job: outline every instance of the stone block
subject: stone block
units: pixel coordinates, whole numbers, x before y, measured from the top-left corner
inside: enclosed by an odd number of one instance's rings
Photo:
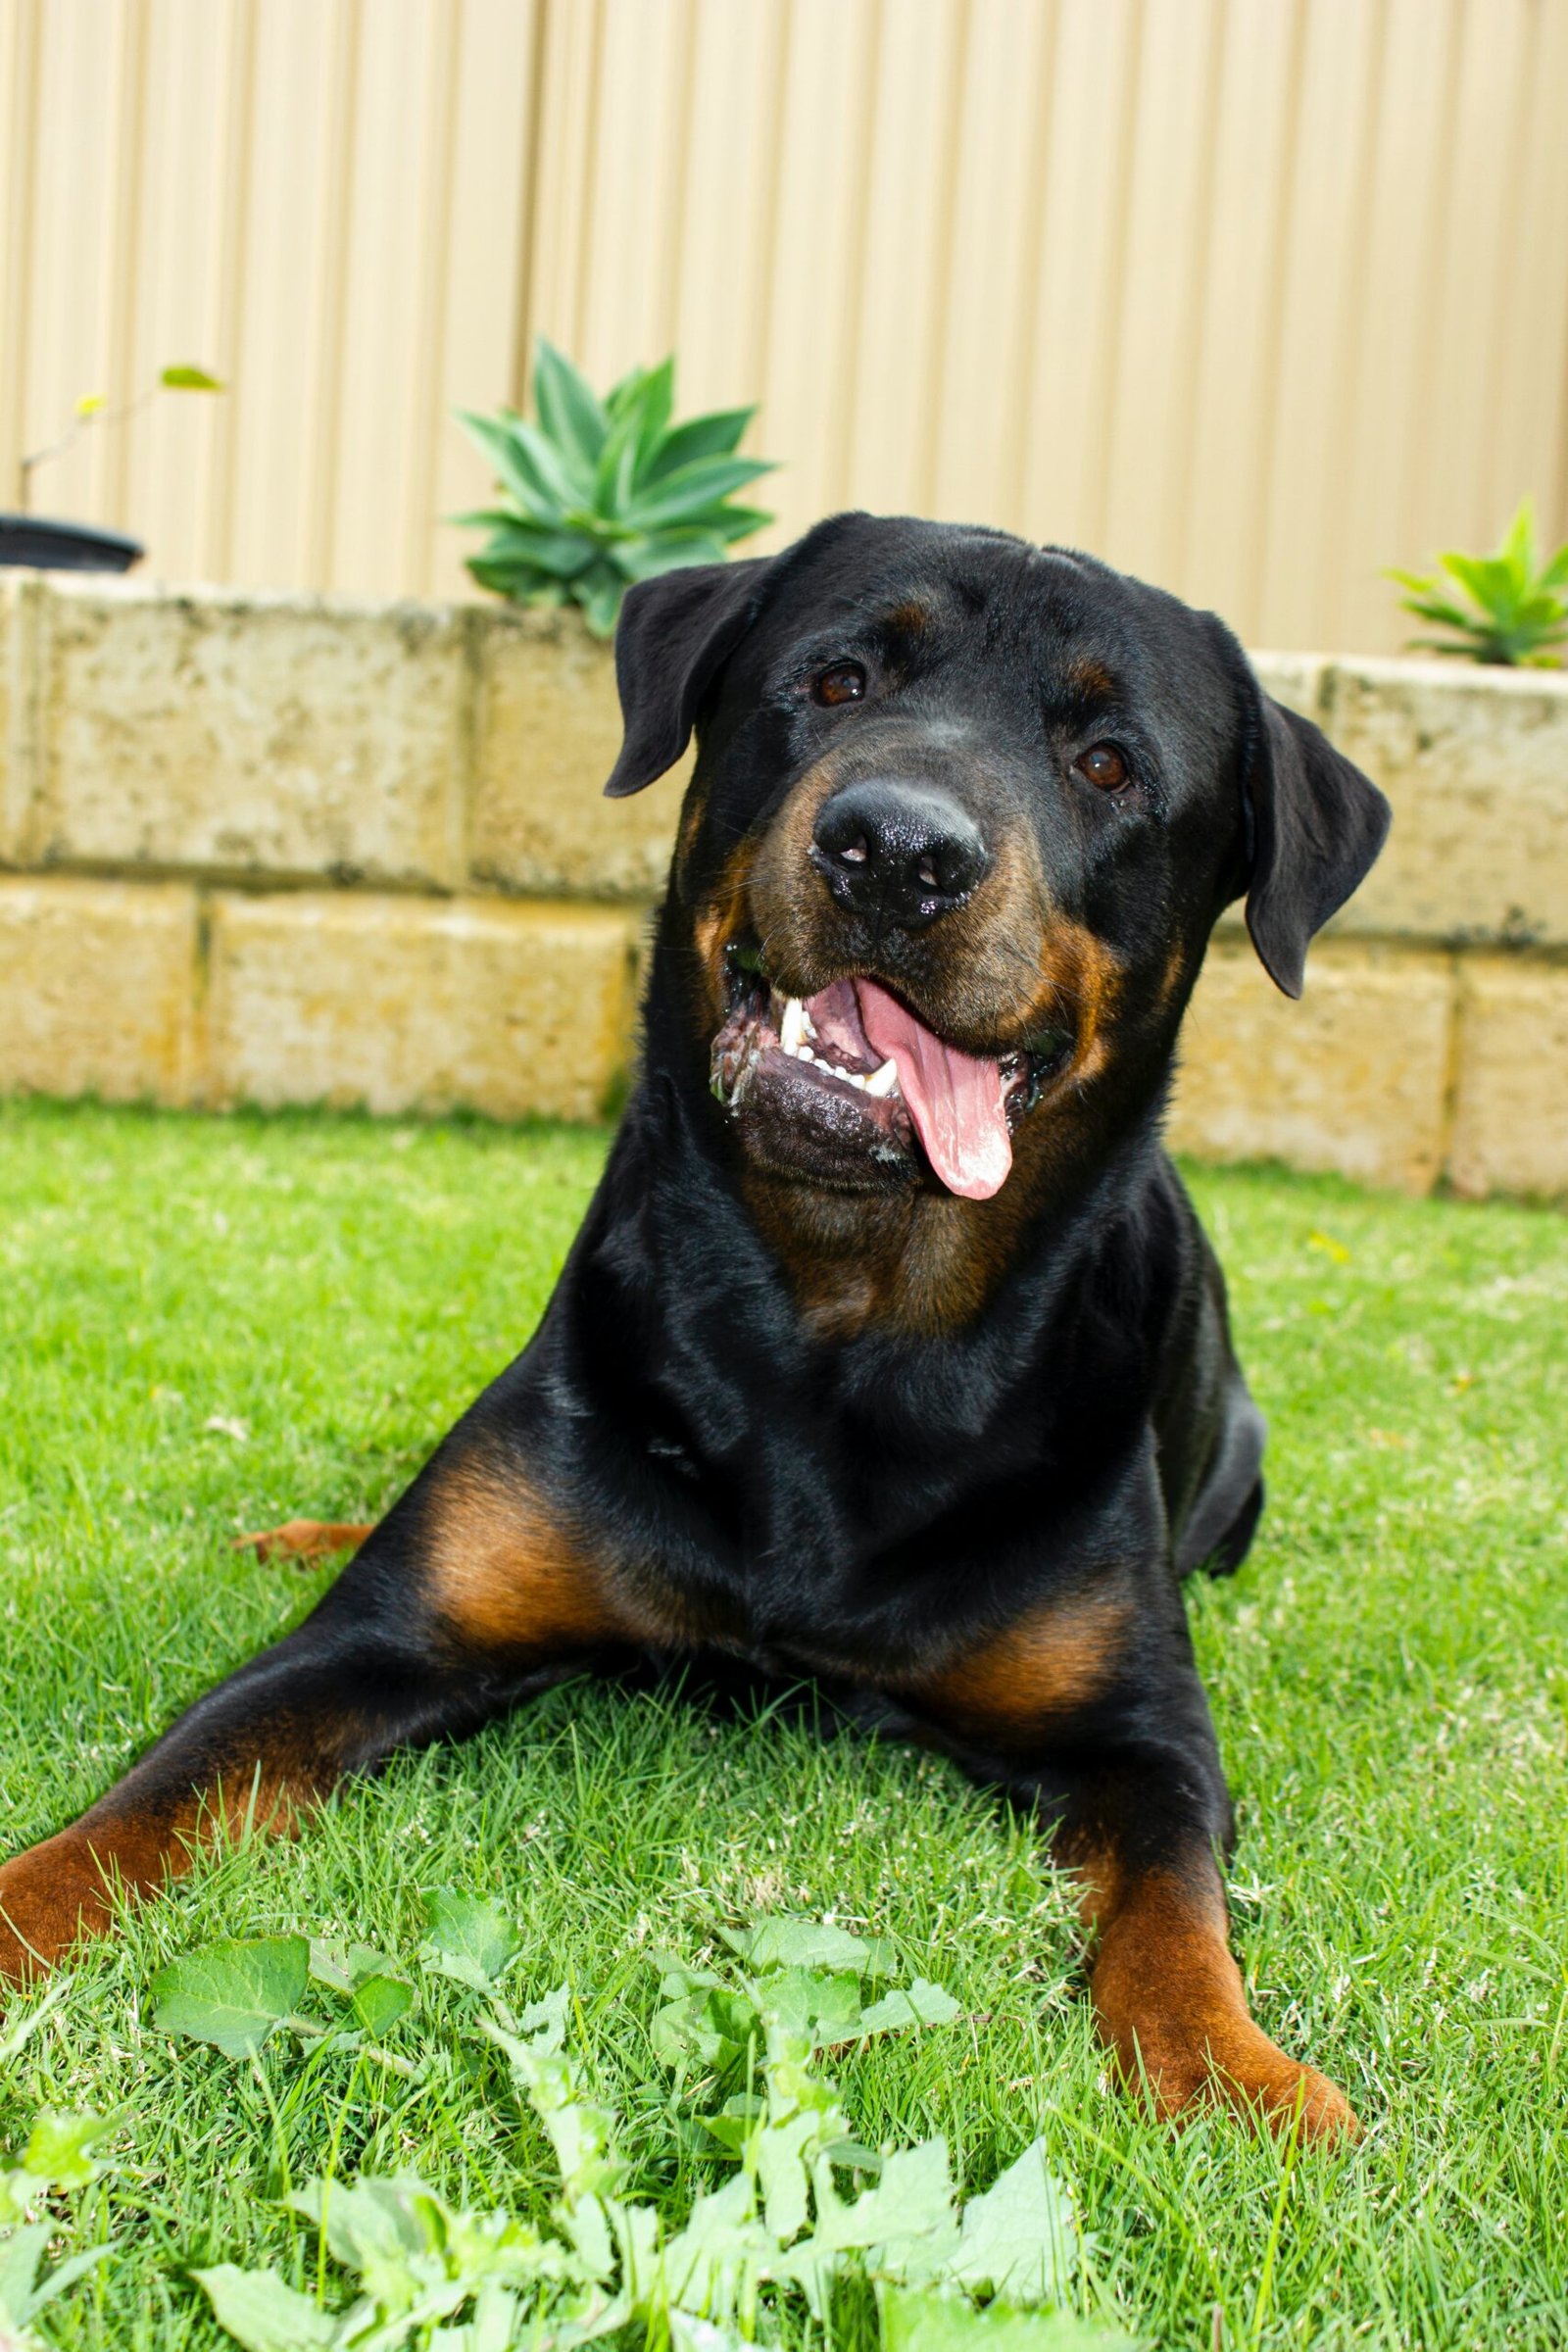
[[[470,1107],[504,1120],[534,1113],[586,1121],[599,1116],[628,1055],[638,920],[629,910],[471,899],[444,902],[365,894],[304,892],[262,896],[217,893],[212,910],[208,1013],[214,1099],[220,1102],[362,1104],[380,1113]]]
[[[1379,785],[1393,803],[1395,821],[1390,843],[1368,879],[1336,922],[1343,931],[1412,935],[1451,942],[1568,945],[1568,674],[1478,668],[1440,660],[1338,662],[1331,672],[1329,731],[1336,745]]]
[[[17,573],[0,570],[0,864],[15,863],[21,844],[20,790],[14,736],[18,658],[19,594],[21,583]]]
[[[1182,1034],[1181,1070],[1169,1130],[1172,1147],[1214,1161],[1276,1159],[1305,1170],[1337,1171],[1361,1182],[1417,1193],[1428,1192],[1443,1168],[1452,993],[1451,959],[1445,955],[1320,941],[1311,954],[1303,998],[1295,1004],[1275,990],[1249,948],[1226,941],[1212,946]]]
[[[212,591],[177,593],[97,581],[51,585],[39,646],[39,794],[25,842],[29,863],[199,870],[220,875],[318,876],[450,888],[460,879],[462,781],[471,725],[471,668],[463,614],[451,609]]]
[[[190,1101],[195,1075],[196,894],[184,885],[0,877],[0,969],[4,999],[0,1010],[0,1091],[180,1104]]]
[[[521,894],[644,901],[662,893],[691,755],[672,773],[629,800],[606,801],[602,790],[620,749],[621,725],[612,647],[593,639],[573,612],[487,612],[477,616],[480,677],[469,841],[471,875],[478,883]]]
[[[1561,1198],[1568,1194],[1568,968],[1504,956],[1461,959],[1456,1085],[1449,1174],[1456,1190],[1474,1198],[1495,1191]]]
[[[1272,698],[1290,710],[1322,725],[1325,718],[1331,663],[1325,655],[1254,651],[1248,657],[1260,684]]]

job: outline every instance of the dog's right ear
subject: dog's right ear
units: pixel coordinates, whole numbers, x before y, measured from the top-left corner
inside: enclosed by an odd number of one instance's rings
[[[604,791],[609,798],[630,797],[673,767],[686,749],[703,700],[722,664],[750,627],[771,558],[676,569],[633,586],[624,598],[615,640],[616,676],[624,727],[622,750]]]

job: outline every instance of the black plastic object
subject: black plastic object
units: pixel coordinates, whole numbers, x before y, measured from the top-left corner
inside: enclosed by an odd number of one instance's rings
[[[22,514],[0,512],[0,565],[92,572],[125,572],[146,553],[143,544],[120,532]]]

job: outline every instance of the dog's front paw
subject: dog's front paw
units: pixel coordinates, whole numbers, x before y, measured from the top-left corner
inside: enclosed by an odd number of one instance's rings
[[[103,1932],[111,1916],[110,1891],[96,1857],[79,1834],[67,1830],[0,1866],[0,1984],[24,1984],[48,1970],[81,1935]]]
[[[1281,2134],[1298,2130],[1303,2143],[1328,2146],[1355,2139],[1361,2128],[1347,2098],[1328,2078],[1283,2053],[1253,2021],[1247,2007],[1242,1978],[1233,1956],[1214,1933],[1160,1946],[1124,1931],[1131,1923],[1118,1923],[1105,1937],[1091,1983],[1098,2024],[1124,2082],[1166,2118],[1176,2119],[1208,2105],[1225,2104],[1241,2118]]]
[[[1250,2020],[1146,2015],[1139,2024],[1104,2034],[1128,2088],[1145,2091],[1159,2114],[1174,2121],[1205,2106],[1224,2104],[1242,2118],[1282,2135],[1297,2128],[1304,2143],[1328,2146],[1357,2138],[1361,2127],[1347,2098],[1327,2077],[1282,2052]]]

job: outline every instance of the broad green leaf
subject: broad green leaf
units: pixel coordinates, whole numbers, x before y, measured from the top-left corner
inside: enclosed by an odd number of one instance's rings
[[[647,488],[700,461],[733,455],[757,411],[749,407],[712,413],[686,421],[669,431],[639,474],[639,487]]]
[[[647,1961],[660,1971],[660,1990],[664,1999],[673,2001],[705,1988],[725,1988],[725,1980],[712,1969],[689,1964],[678,1955],[663,1947],[651,1947],[646,1954]]]
[[[1536,571],[1535,524],[1533,502],[1528,496],[1521,501],[1505,533],[1498,553],[1522,579],[1529,579]]]
[[[887,1977],[895,1973],[897,1962],[892,1946],[884,1940],[861,1938],[822,1922],[768,1915],[745,1930],[721,1931],[725,1942],[755,1971],[782,1968],[822,1969],[838,1972],[853,1971],[862,1977]]]
[[[492,563],[481,554],[466,559],[467,570],[480,585],[514,601],[536,606],[560,606],[569,601],[568,585],[522,561],[511,558]]]
[[[442,2230],[441,2200],[420,2180],[390,2177],[362,2177],[354,2181],[312,2181],[305,2189],[291,2193],[286,2202],[325,2234],[330,2251],[339,2263],[359,2274],[366,2290],[380,2309],[390,2314],[408,2311],[427,2297],[447,2278],[447,2267],[441,2259]]]
[[[870,2034],[949,2024],[960,2015],[959,2004],[943,1988],[917,1976],[907,1987],[895,1987],[865,2009],[859,2021],[859,2032]]]
[[[43,2295],[34,2280],[56,2226],[48,2221],[21,2225],[0,2242],[0,2330],[10,2322],[24,2329],[34,2314]],[[0,2352],[5,2352],[5,2337],[0,2333]],[[24,2338],[29,2346],[37,2339]]]
[[[499,2280],[487,2279],[479,2288],[471,2317],[466,2322],[450,2328],[436,2327],[428,2336],[429,2352],[510,2352],[510,2348],[524,2340],[521,2331],[521,2309],[512,2290]],[[557,2345],[564,2340],[552,2328],[548,2340]]]
[[[428,1926],[420,1956],[439,1973],[481,1991],[491,1991],[521,1951],[521,1939],[514,1923],[492,1904],[450,1888],[426,1889],[422,1897]]]
[[[608,564],[597,563],[576,584],[576,597],[583,609],[590,630],[597,635],[608,637],[613,634],[625,584]]]
[[[777,2251],[775,2240],[753,2211],[753,2183],[742,2172],[714,2192],[696,2195],[685,2227],[667,2241],[664,2251],[664,2275],[669,2301],[704,2317],[723,2319],[731,2317],[753,2283],[772,2263]]]
[[[107,2118],[45,2109],[39,2112],[33,2124],[22,2160],[24,2170],[40,2180],[66,2190],[88,2185],[104,2168],[88,2151],[117,2129],[122,2119],[118,2114]]]
[[[654,2050],[662,2063],[672,2067],[693,2056],[713,2072],[726,2073],[746,2048],[749,2031],[755,2031],[755,2015],[736,1994],[720,1989],[708,1988],[667,2004],[656,2012],[649,2031]]]
[[[964,2209],[957,2245],[934,2272],[923,2268],[917,2247],[902,2273],[913,2282],[923,2278],[992,2295],[1015,2305],[1056,2304],[1071,2300],[1081,2249],[1070,2198],[1048,2167],[1044,2142],[1036,2139],[985,2193],[969,2200]]]
[[[299,2003],[308,1983],[309,1947],[304,1936],[219,1940],[169,1965],[153,1979],[154,2022],[159,2031],[209,2042],[233,2059],[257,2050]]]
[[[765,461],[733,458],[702,461],[664,478],[653,490],[637,493],[626,508],[626,519],[640,531],[651,531],[673,524],[700,522],[731,493],[775,468]]]
[[[753,2150],[767,2227],[778,2240],[788,2244],[805,2227],[808,2217],[808,2177],[805,2157],[819,2135],[820,2116],[808,2110],[755,2133]]]
[[[635,367],[614,384],[605,398],[605,407],[612,423],[621,423],[638,413],[650,370]]]
[[[710,526],[728,545],[766,527],[776,518],[772,512],[727,503],[711,516]]]
[[[518,561],[564,580],[574,578],[595,561],[595,543],[584,534],[565,530],[544,531],[513,520],[501,523],[481,554],[491,562]]]
[[[368,2033],[378,2038],[403,2018],[414,2005],[414,1989],[404,1981],[388,1974],[376,1974],[364,1979],[354,1987],[352,2005],[357,2017]]]
[[[668,444],[674,393],[674,360],[672,355],[649,370],[641,387],[633,412],[636,421],[634,474],[640,477],[649,462]]]
[[[1138,2352],[1133,2339],[1116,2329],[1103,2328],[1068,2313],[1016,2312],[997,2301],[978,2311],[965,2301],[886,2286],[879,2294],[882,2352]]]
[[[309,2352],[340,2343],[338,2320],[270,2271],[247,2271],[225,2264],[189,2273],[207,2295],[219,2324],[250,2352]]]
[[[724,562],[726,554],[724,539],[707,531],[669,532],[632,538],[613,547],[611,560],[629,584],[678,568]]]
[[[574,502],[575,491],[554,463],[546,475],[540,472],[520,419],[513,417],[489,418],[470,412],[459,412],[459,421],[493,466],[500,480],[517,501],[523,516],[551,528],[559,523],[562,514]]]
[[[898,2271],[902,2268],[906,2240],[956,2238],[954,2194],[946,2139],[938,2135],[908,2148],[895,2150],[886,2157],[879,2182],[852,2202],[840,2200],[824,2173],[817,2176],[817,2244],[825,2249],[877,2249],[877,2267]]]
[[[536,342],[533,386],[535,409],[540,423],[585,490],[592,484],[599,456],[610,427],[606,412],[581,374],[558,349],[541,335]]]
[[[480,2031],[506,2053],[515,2084],[547,2130],[562,2174],[563,2193],[568,2207],[584,2195],[607,2195],[619,2183],[624,2168],[613,2150],[613,2114],[583,2096],[572,2058],[559,2046],[566,1989],[563,1987],[516,2022],[525,2031],[534,2028],[531,2041],[489,2018],[480,2019]]]
[[[617,419],[607,436],[593,481],[593,510],[598,530],[623,514],[628,502],[637,447],[637,415],[633,412]]]
[[[161,372],[160,382],[166,388],[213,393],[222,392],[226,388],[222,381],[197,366],[176,364],[166,367]]]
[[[396,1964],[389,1956],[373,1947],[341,1939],[326,1939],[312,1937],[309,1946],[309,1974],[313,1981],[332,1990],[350,1994],[356,1985],[372,1976],[394,1973]]]
[[[807,1968],[785,1968],[767,1973],[757,1989],[759,2011],[764,2023],[804,2036],[806,2048],[845,2041],[858,2035],[861,2027],[860,1980],[858,1974],[833,1974]]]

